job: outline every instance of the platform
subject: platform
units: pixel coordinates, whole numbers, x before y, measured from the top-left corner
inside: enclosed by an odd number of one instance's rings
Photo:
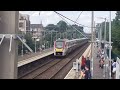
[[[99,59],[96,57],[97,53],[97,49],[98,48],[94,47],[93,60],[93,75],[92,79],[108,79],[109,78],[109,74],[107,70],[99,68]],[[64,79],[76,79],[76,77],[75,78],[76,74],[73,68],[69,71],[69,72]],[[90,57],[91,55],[91,45],[89,45],[85,52],[83,54],[84,57]],[[105,60],[105,63],[107,64],[110,62],[107,60]],[[80,62],[82,57],[82,55],[79,59]],[[77,79],[81,79],[81,77],[79,76]],[[80,75],[80,71],[79,74]],[[107,68],[106,67],[106,69],[107,69]]]
[[[105,69],[101,69],[101,68],[99,68],[99,61],[100,59],[95,56],[97,56],[97,48],[94,48],[95,50],[94,50],[94,57],[93,57],[94,59],[93,59],[93,79],[108,79],[108,75],[109,75],[108,72],[106,71],[106,75],[105,75],[105,72],[104,71]],[[108,60],[105,60],[105,63],[108,64],[109,62]],[[107,76],[105,77],[105,76]],[[105,76],[104,76],[105,75]]]
[[[21,66],[29,63],[42,58],[47,56],[53,54],[54,52],[53,48],[49,48],[51,49],[47,49],[41,52],[34,53],[29,55],[26,55],[22,57],[19,57],[18,62],[18,66],[16,67],[20,67]]]
[[[75,79],[75,72],[73,68],[72,68],[69,72],[64,79]],[[86,56],[90,56],[91,50],[91,44],[90,44],[83,54],[83,56],[88,57]],[[80,64],[81,63],[82,55],[79,59]]]

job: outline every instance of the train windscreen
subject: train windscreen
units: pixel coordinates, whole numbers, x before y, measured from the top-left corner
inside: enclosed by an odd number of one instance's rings
[[[63,41],[56,41],[56,48],[63,48],[63,43],[64,45]]]

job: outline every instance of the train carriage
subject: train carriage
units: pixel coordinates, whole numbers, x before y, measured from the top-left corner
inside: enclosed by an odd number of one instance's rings
[[[79,47],[84,44],[88,42],[88,39],[82,38],[80,39],[75,39],[71,40],[63,39],[59,39],[55,41],[54,42],[54,56],[65,56],[70,53],[70,52],[74,50],[78,47]]]

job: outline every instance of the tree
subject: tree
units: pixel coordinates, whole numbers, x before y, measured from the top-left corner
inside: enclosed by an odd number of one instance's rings
[[[26,43],[33,51],[34,49],[34,42],[32,38],[32,34],[26,33],[25,37],[26,41]],[[24,49],[27,50],[26,46]]]
[[[32,39],[32,34],[28,33],[24,34],[23,33],[23,37],[26,41],[26,43],[33,51],[34,49],[34,41]],[[22,44],[19,40],[18,43],[18,55],[22,54],[21,53],[22,48]],[[25,50],[29,50],[23,45],[23,53],[25,53]],[[19,34],[22,34],[20,31]]]
[[[53,24],[49,24],[44,28],[47,30],[54,30],[57,26]]]
[[[119,20],[120,18],[120,11],[117,11],[116,14],[115,20]]]
[[[113,53],[118,54],[120,54],[120,38],[119,40],[120,36],[120,11],[117,11],[116,14],[115,20],[114,18],[113,21],[111,23],[112,28],[111,31],[111,39],[113,43],[112,46],[113,48],[112,49]],[[106,33],[107,31],[106,35],[107,33],[106,38],[108,42],[109,40],[109,22],[106,22]],[[101,23],[103,27],[102,28],[102,32],[103,30],[102,37],[104,34],[104,25],[105,25],[103,21],[102,23]]]
[[[83,27],[76,25],[72,25],[72,26],[81,32],[85,32],[83,30]]]
[[[59,28],[59,32],[62,32],[66,31],[66,30],[68,27],[67,23],[61,20],[61,21],[58,22],[57,25]]]

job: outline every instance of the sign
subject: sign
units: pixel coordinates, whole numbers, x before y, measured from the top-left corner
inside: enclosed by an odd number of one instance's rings
[[[76,70],[76,62],[73,62],[73,69]]]
[[[77,71],[75,72],[78,72],[80,67],[80,65],[78,59],[76,59],[76,62],[73,62],[73,69]]]

